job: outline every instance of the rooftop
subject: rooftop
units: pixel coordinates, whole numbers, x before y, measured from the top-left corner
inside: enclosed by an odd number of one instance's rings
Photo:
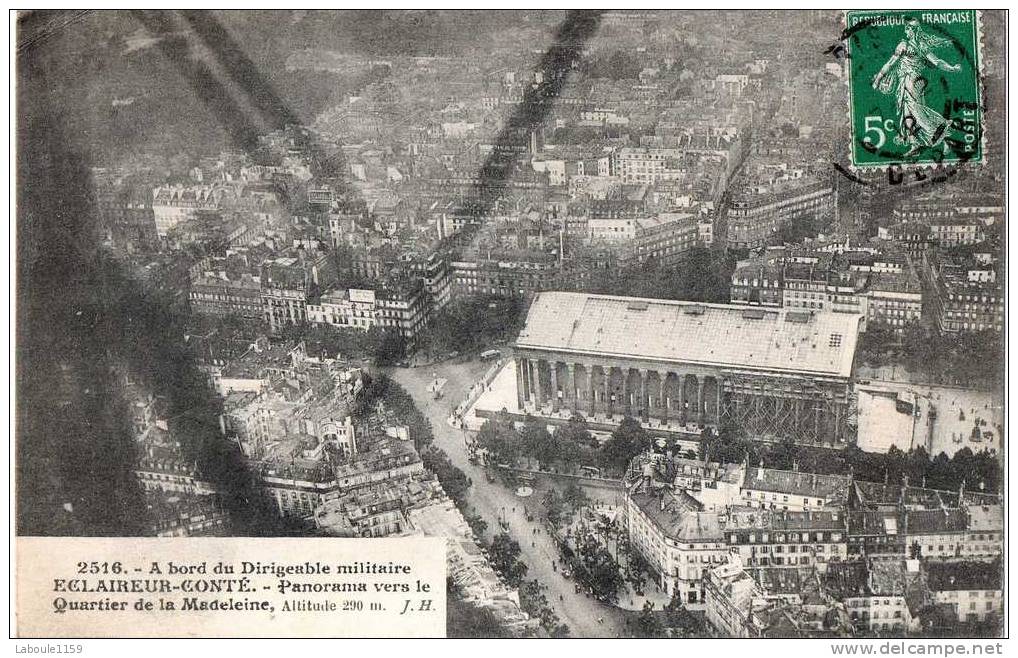
[[[778,531],[815,530],[842,530],[846,528],[846,523],[842,515],[837,512],[825,512],[813,511],[807,512],[787,511],[775,512],[744,507],[744,511],[732,511],[725,530],[750,530],[757,529]]]
[[[895,536],[899,535],[902,525],[899,512],[893,511],[868,510],[861,510],[848,512],[848,523],[849,535],[856,537],[867,536]]]
[[[998,561],[990,562],[969,561],[961,562],[951,562],[927,561],[923,566],[927,573],[928,583],[930,591],[998,590],[1002,588],[1002,576],[1001,565]]]
[[[739,306],[564,292],[544,292],[538,294],[529,311],[526,324],[517,341],[518,347],[722,367],[733,367],[807,375],[850,377],[860,316],[852,314],[818,313],[811,314],[783,309],[768,310],[750,309]]]
[[[859,503],[863,506],[882,506],[903,504],[913,508],[939,509],[944,508],[955,508],[968,505],[970,514],[978,514],[980,509],[985,509],[988,513],[1000,515],[1000,495],[969,491],[949,491],[898,484],[881,483],[855,479],[854,486]]]
[[[710,541],[722,541],[723,534],[717,513],[696,511],[688,499],[674,496],[662,491],[659,495],[649,491],[634,491],[631,495],[632,500],[668,537],[689,542]]]
[[[905,512],[905,529],[907,534],[925,534],[957,532],[964,532],[968,524],[967,513],[962,509],[942,510],[910,510]]]
[[[293,343],[256,343],[244,354],[240,357],[231,361],[223,370],[222,377],[227,378],[243,379],[260,378],[265,377],[268,370],[276,370],[290,367],[293,362],[292,354],[295,347]]]
[[[968,527],[969,531],[983,532],[988,531],[1003,531],[1004,526],[1003,509],[1002,505],[998,504],[973,504],[966,507],[969,518],[969,522]]]
[[[808,594],[811,601],[816,598],[817,583],[818,574],[814,569],[805,567],[799,568],[775,567],[750,568],[748,571],[762,591],[767,595],[778,595],[782,596],[795,595],[806,598]]]
[[[862,596],[866,595],[868,580],[868,572],[866,562],[860,561],[851,561],[831,562],[823,576],[823,583],[826,592],[836,599],[841,600],[849,597]]]
[[[921,293],[921,285],[918,276],[912,268],[908,268],[908,270],[902,273],[882,272],[875,272],[870,275],[869,282],[870,290],[885,292]]]
[[[760,468],[749,468],[743,488],[754,490],[762,490],[836,500],[843,503],[847,501],[848,493],[852,480],[851,476],[827,475],[813,473]]]
[[[870,575],[869,587],[872,594],[878,596],[904,596],[909,600],[922,589],[920,568],[917,560],[885,560],[872,560],[868,563]],[[910,608],[914,607],[910,604]]]

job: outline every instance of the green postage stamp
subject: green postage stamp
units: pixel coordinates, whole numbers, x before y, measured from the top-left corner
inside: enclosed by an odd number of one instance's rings
[[[860,168],[917,165],[943,165],[981,162],[983,158],[979,15],[975,10],[846,11],[851,129],[851,163]]]

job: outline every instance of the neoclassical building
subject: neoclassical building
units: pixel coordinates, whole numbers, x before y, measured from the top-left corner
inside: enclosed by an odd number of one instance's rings
[[[729,421],[743,428],[749,437],[764,439],[790,438],[798,442],[844,445],[854,434],[854,406],[850,381],[861,316],[854,314],[773,309],[563,292],[542,292],[536,296],[515,346],[517,402],[520,410],[540,415],[571,409],[593,419],[611,419],[626,414],[663,424],[721,424]]]

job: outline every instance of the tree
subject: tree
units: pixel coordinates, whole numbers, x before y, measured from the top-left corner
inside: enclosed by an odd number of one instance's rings
[[[532,617],[540,619],[542,627],[553,637],[564,637],[568,635],[568,628],[561,624],[558,616],[549,604],[544,592],[547,587],[536,580],[525,581],[519,590],[520,607]]]
[[[562,443],[572,442],[581,445],[588,445],[596,447],[597,443],[589,430],[586,420],[582,415],[574,414],[569,420],[567,424],[556,429],[555,436]]]
[[[479,514],[471,510],[463,516],[477,538],[482,537],[488,526],[487,522],[483,518],[483,517]]]
[[[646,601],[641,612],[637,618],[635,623],[634,636],[642,638],[657,638],[666,636],[666,632],[665,627],[660,618],[654,611],[654,604],[650,601]]]
[[[563,501],[570,506],[574,512],[583,507],[589,500],[586,494],[581,487],[571,481],[565,489],[563,493]]]
[[[374,377],[366,375],[362,392],[358,396],[352,412],[355,418],[367,418],[372,412],[380,399],[386,408],[392,411],[400,422],[409,428],[410,437],[416,449],[423,452],[424,448],[433,443],[433,430],[429,419],[421,413],[409,393],[386,375],[382,374]]]
[[[508,533],[502,532],[494,537],[490,550],[492,566],[499,572],[511,587],[518,587],[527,573],[527,566],[518,560],[521,550],[519,544]]]
[[[790,438],[785,437],[778,444],[771,446],[767,456],[767,465],[773,468],[787,470],[791,470],[797,464],[799,453],[799,447]]]
[[[484,449],[496,463],[506,463],[511,465],[516,463],[522,452],[522,441],[515,429],[510,421],[497,418],[488,418],[482,425],[476,438],[477,447]]]
[[[405,353],[406,347],[406,342],[402,335],[396,330],[391,328],[382,328],[377,326],[369,329],[367,334],[368,350],[370,356],[375,364],[381,366],[393,365],[399,361]]]
[[[628,556],[627,565],[627,578],[630,583],[637,592],[641,591],[646,583],[648,574],[650,567],[641,553],[627,543],[626,550]]]
[[[675,590],[671,599],[665,608],[665,625],[670,629],[673,637],[707,637],[706,623],[703,617],[691,612],[683,605],[680,591]]]
[[[722,427],[720,435],[709,427],[704,429],[701,435],[701,441],[698,447],[698,458],[723,463],[741,463],[753,452],[753,443],[741,436],[732,427]]]
[[[551,638],[566,638],[570,636],[570,629],[568,625],[564,624],[558,624],[550,633]]]
[[[545,495],[542,500],[545,516],[552,525],[558,527],[566,518],[566,508],[564,500],[557,490],[551,489]]]
[[[556,441],[556,458],[558,462],[567,466],[574,466],[580,461],[583,451],[579,444],[572,440]]]
[[[535,417],[528,415],[524,422],[524,426],[520,434],[522,454],[537,460],[540,468],[558,459],[558,444],[552,437],[544,423]]]
[[[465,501],[466,493],[470,486],[470,481],[464,472],[453,464],[442,450],[434,446],[429,446],[422,454],[422,461],[425,468],[436,475],[443,489],[459,506]]]
[[[548,602],[544,592],[545,586],[535,579],[524,582],[519,590],[520,605],[521,609],[533,617],[539,616],[544,608],[548,607]]]
[[[618,591],[625,583],[619,565],[604,546],[600,544],[593,535],[587,534],[578,538],[578,544],[580,560],[576,567],[576,576],[579,581],[591,589],[596,597],[601,601],[612,604],[617,603]]]
[[[605,467],[615,473],[621,473],[625,471],[632,459],[642,452],[651,448],[651,438],[647,432],[636,419],[626,415],[621,424],[613,431],[611,438],[603,445],[601,452],[602,462]]]
[[[461,352],[473,350],[500,340],[506,340],[517,333],[524,317],[525,305],[521,299],[486,295],[454,300],[438,311],[418,339],[436,353],[445,354],[455,351]]]

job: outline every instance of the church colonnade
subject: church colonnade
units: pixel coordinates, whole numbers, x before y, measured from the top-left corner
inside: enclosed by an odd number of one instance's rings
[[[558,412],[567,409],[592,417],[596,415],[629,415],[647,421],[652,418],[665,422],[674,421],[682,423],[717,424],[721,405],[721,379],[715,375],[692,371],[683,372],[675,366],[641,367],[613,364],[606,361],[571,361],[517,355],[515,359],[518,404],[520,409]]]

